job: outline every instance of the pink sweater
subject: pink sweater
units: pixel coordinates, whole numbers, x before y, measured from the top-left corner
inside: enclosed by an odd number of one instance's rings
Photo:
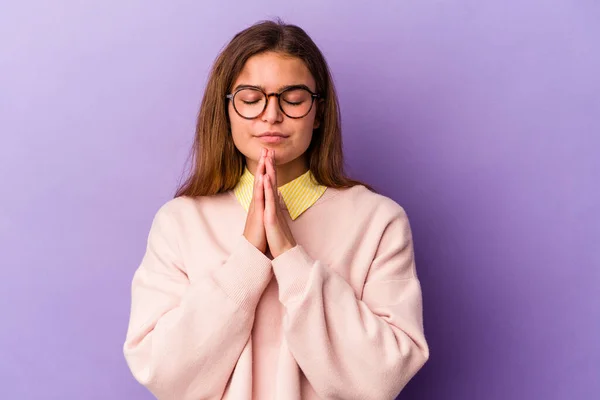
[[[395,201],[359,186],[348,189],[327,189],[323,196],[297,220],[287,220],[298,246],[274,259],[260,252],[242,236],[247,214],[231,191],[211,197],[173,199],[157,212],[151,227],[145,255],[133,278],[131,314],[124,350],[125,356],[133,375],[159,399],[189,400],[208,399],[262,400],[329,399],[393,399],[428,359],[429,351],[423,332],[421,288],[415,269],[411,232],[406,214]]]

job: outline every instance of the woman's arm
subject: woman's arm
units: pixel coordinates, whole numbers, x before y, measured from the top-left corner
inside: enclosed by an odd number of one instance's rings
[[[273,260],[273,266],[280,290],[280,300],[285,307],[284,332],[290,350],[312,387],[322,398],[367,399],[393,399],[429,358],[429,350],[423,333],[421,288],[415,272],[412,239],[408,220],[403,210],[388,225],[380,240],[378,249],[369,271],[361,299],[357,299],[351,286],[332,269],[318,261],[311,259],[301,246],[297,246]]]
[[[201,280],[190,284],[179,253],[176,234],[170,215],[162,208],[155,217],[149,235],[146,253],[133,279],[131,314],[124,350],[127,362],[135,378],[152,392],[158,399],[220,399],[238,359],[250,335],[253,323],[255,309],[262,293],[272,277],[270,260],[242,236],[228,260]]]

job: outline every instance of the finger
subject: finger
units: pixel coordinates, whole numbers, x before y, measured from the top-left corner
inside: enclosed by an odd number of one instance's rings
[[[264,158],[264,149],[263,149],[259,158],[257,167],[254,177],[253,194],[255,194],[258,186],[258,176],[261,169],[261,163],[263,162]]]
[[[271,181],[269,175],[264,175],[264,194],[265,202],[264,200],[265,205],[264,207],[266,219],[264,220],[272,221],[275,214],[275,209],[274,207],[275,203]]]
[[[276,176],[276,172],[274,168],[273,162],[272,153],[269,153],[269,155],[267,158],[265,165],[266,169],[266,173],[268,174],[270,178],[270,182],[273,190],[273,195],[277,197]]]
[[[270,152],[270,160],[271,174],[273,185],[276,190],[277,186],[277,172],[275,166],[275,150],[272,149]]]
[[[260,203],[259,210],[264,210],[264,185],[265,167],[267,151],[263,147],[255,175],[256,190],[255,195],[257,199],[256,201]]]
[[[259,160],[259,165],[257,168],[257,173],[265,174],[265,165],[267,158],[268,154],[268,150],[266,148],[262,148],[261,152],[261,156]]]
[[[271,153],[272,150],[268,150],[268,153],[266,157],[265,164],[265,168],[266,172],[271,178],[271,179],[275,178],[274,175],[274,170],[272,162]],[[271,183],[277,182],[272,180]]]
[[[258,207],[258,211],[264,209],[264,172],[265,154],[265,150],[263,149],[255,175],[254,183],[255,183],[254,187],[253,200],[255,207]]]
[[[263,211],[265,206],[264,197],[264,174],[263,176],[262,174],[258,176],[257,181],[257,188],[255,196],[255,211]]]

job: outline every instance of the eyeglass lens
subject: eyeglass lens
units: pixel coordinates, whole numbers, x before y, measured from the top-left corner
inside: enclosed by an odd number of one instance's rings
[[[286,115],[292,118],[297,118],[305,116],[310,111],[312,103],[312,96],[310,92],[302,88],[292,88],[281,93],[279,103],[282,110]],[[263,112],[267,99],[264,93],[259,90],[251,88],[246,88],[237,92],[233,98],[235,110],[243,117],[248,118],[255,118]]]

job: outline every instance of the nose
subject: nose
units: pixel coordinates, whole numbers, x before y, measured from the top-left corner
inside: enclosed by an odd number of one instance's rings
[[[272,124],[277,122],[281,122],[283,119],[283,114],[280,109],[277,96],[273,94],[267,96],[267,106],[264,111],[262,115],[263,121]]]

